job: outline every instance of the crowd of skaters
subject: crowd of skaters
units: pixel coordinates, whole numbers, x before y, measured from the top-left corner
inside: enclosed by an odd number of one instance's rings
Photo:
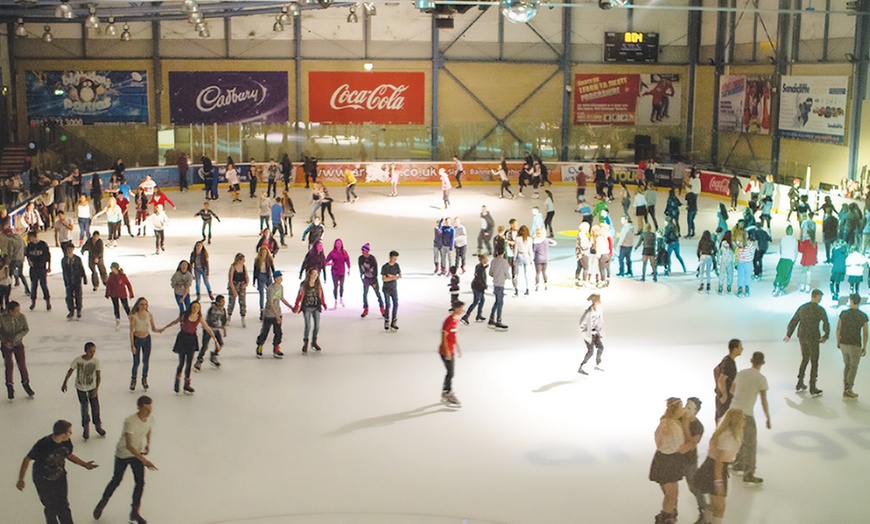
[[[141,297],[130,311],[126,300],[134,297],[132,287],[118,264],[111,264],[111,273],[107,275],[103,261],[103,245],[98,231],[81,234],[79,247],[89,254],[89,265],[95,291],[101,280],[107,289],[106,297],[113,300],[117,329],[120,325],[119,303],[126,310],[130,320],[131,351],[134,359],[130,390],[137,388],[137,368],[142,367],[142,388],[148,390],[147,375],[151,333],[160,333],[176,324],[181,324],[174,348],[179,357],[174,389],[190,393],[194,392],[190,382],[191,368],[199,369],[211,339],[215,341],[210,360],[213,365],[219,366],[218,354],[223,343],[221,334],[226,335],[226,327],[232,317],[234,301],[238,303],[243,326],[246,309],[243,290],[248,286],[248,277],[244,254],[238,254],[230,267],[228,276],[229,312],[225,310],[227,304],[224,296],[215,296],[210,287],[208,254],[204,244],[211,241],[211,218],[219,219],[206,202],[197,214],[203,219],[202,240],[195,244],[190,260],[182,260],[172,278],[172,285],[179,307],[180,315],[162,328],[157,328],[153,317],[147,310],[147,300]],[[518,296],[524,281],[524,294],[529,295],[528,266],[534,264],[536,271],[536,292],[538,288],[538,277],[543,276],[544,290],[547,285],[547,248],[553,245],[552,221],[555,210],[550,192],[546,190],[548,203],[546,219],[537,207],[532,209],[532,227],[527,226],[514,219],[510,220],[507,227],[497,226],[484,205],[481,211],[481,226],[478,237],[477,263],[471,285],[475,301],[467,311],[464,304],[457,299],[459,275],[465,273],[468,233],[458,217],[439,219],[435,230],[435,274],[450,276],[451,312],[442,327],[442,340],[438,350],[446,369],[442,398],[448,404],[459,406],[459,402],[452,388],[455,356],[462,356],[456,338],[458,323],[468,324],[469,317],[477,306],[479,315],[474,320],[482,321],[486,318],[482,314],[487,275],[492,278],[495,301],[489,316],[489,327],[506,330],[507,326],[502,323],[502,313],[505,283],[509,278],[513,284],[514,296]],[[350,258],[338,238],[328,256],[324,252],[322,244],[324,214],[316,216],[318,208],[323,214],[323,188],[314,182],[314,193],[320,193],[320,198],[312,196],[313,215],[302,239],[308,236],[310,249],[306,254],[300,269],[301,284],[294,305],[284,298],[282,272],[274,268],[274,257],[280,249],[273,235],[278,232],[285,248],[282,229],[285,223],[286,202],[275,196],[275,204],[270,205],[269,214],[273,227],[263,227],[257,246],[257,257],[254,270],[254,280],[261,294],[260,305],[261,332],[257,338],[257,357],[262,356],[269,330],[273,331],[273,356],[281,358],[281,303],[295,312],[304,314],[305,324],[302,352],[307,353],[310,339],[313,351],[321,351],[317,341],[320,313],[328,308],[320,278],[330,267],[333,278],[333,307],[343,307],[343,281],[350,267]],[[702,493],[710,494],[710,511],[702,513],[705,521],[714,522],[721,521],[727,484],[721,477],[727,474],[727,464],[740,454],[748,442],[745,436],[747,420],[746,410],[724,411],[723,421],[711,440],[710,455],[700,469],[710,479],[689,482],[701,505]],[[610,257],[614,251],[613,229],[607,204],[614,199],[606,184],[599,186],[599,201],[594,212],[589,214],[600,222],[593,225],[584,212],[578,234],[578,272],[585,283],[594,282],[596,286],[606,286],[610,278],[609,273]],[[365,291],[362,317],[368,314],[367,296],[369,287],[374,287],[386,331],[398,331],[396,320],[398,305],[396,282],[402,275],[397,263],[398,253],[393,251],[379,273],[369,243],[361,248],[358,264]],[[644,228],[642,233],[635,230],[627,213],[623,217],[623,229],[617,237],[624,239],[630,233],[640,238],[635,248],[644,246],[644,267],[647,261],[647,235],[652,232],[656,251],[663,246],[668,256],[666,276],[670,267],[670,254],[676,254],[679,262],[683,262],[679,253],[679,208],[682,204],[671,189],[665,211],[666,227],[659,231],[655,218],[655,200],[645,194],[654,188],[648,183],[643,190],[645,212],[643,216]],[[96,346],[90,343],[68,372],[63,387],[75,369],[77,376],[77,391],[85,391],[78,397],[82,404],[83,434],[88,438],[90,420],[94,422],[96,431],[101,435],[105,433],[99,418],[99,405],[96,393],[100,382],[99,365],[94,356]],[[115,473],[106,492],[94,511],[94,517],[98,518],[128,465],[135,465],[133,469],[137,484],[131,516],[144,521],[138,513],[144,466],[152,470],[153,465],[144,458],[150,438],[150,430],[136,433],[139,443],[129,441],[126,421],[119,449],[124,448],[130,456],[124,457],[116,456]],[[81,285],[87,285],[87,275],[68,234],[73,229],[60,213],[54,220],[56,245],[63,245],[64,257],[62,262],[69,314],[68,318],[81,317]],[[23,338],[27,332],[26,321],[17,302],[9,302],[0,320],[0,338],[3,342],[4,358],[10,353],[9,363],[16,358],[21,373],[22,387],[29,396],[35,395],[29,385],[23,355]],[[698,432],[696,415],[701,402],[693,397],[687,401],[686,410],[677,399],[668,399],[668,409],[656,434],[657,456],[665,449],[671,449],[675,440],[672,422],[677,421],[684,436],[700,439],[703,427]],[[26,293],[31,297],[31,310],[35,307],[37,282],[42,287],[47,309],[52,309],[44,277],[51,271],[50,256],[45,261],[48,245],[37,237],[44,224],[37,222],[30,224],[25,221],[28,225],[26,250],[33,290]],[[149,178],[134,190],[129,190],[139,210],[142,201],[144,216],[140,221],[138,210],[136,225],[147,235],[145,227],[150,224],[155,231],[156,255],[165,248],[162,232],[168,219],[163,219],[162,227],[157,228],[148,217],[165,213],[164,204],[174,205]],[[594,294],[589,297],[590,305],[581,318],[581,332],[588,351],[578,371],[585,374],[583,367],[596,351],[596,369],[600,367],[603,350],[603,319],[600,295]],[[98,207],[77,213],[80,228],[89,231],[90,221],[101,213],[108,215],[110,245],[116,245],[122,219],[127,226],[128,232],[133,237],[126,215],[126,204],[120,215],[109,215],[104,211],[115,206],[121,207],[119,201],[126,197],[120,188],[106,208]],[[658,478],[663,466],[654,460],[650,478],[662,484],[665,500],[662,511],[657,520],[668,522],[676,517],[675,493],[671,494],[670,477]],[[72,453],[72,445],[67,446],[71,433],[71,425],[58,420],[49,438],[54,444],[67,450],[64,457],[79,465],[78,459]],[[811,364],[811,394],[822,394],[815,386],[818,348],[816,343],[815,359],[810,349],[804,352],[798,391],[802,391],[801,386],[805,365]],[[46,471],[45,463],[53,460],[57,468],[57,457],[34,447],[22,465],[21,485],[28,460],[43,461],[40,474]],[[10,259],[0,270],[0,278],[5,272],[6,280],[20,277],[26,289],[27,283],[21,272],[21,264],[14,265]],[[697,190],[693,191],[694,176],[690,179],[686,200],[689,213],[696,213]],[[95,368],[95,378],[89,382],[91,389],[79,389],[78,375],[87,375],[86,367]],[[207,314],[203,313],[200,299],[200,280],[204,283],[212,304]],[[858,358],[851,352],[848,360],[844,351],[847,367],[846,377],[850,375],[853,384]],[[729,235],[732,239],[745,230],[747,220],[743,217],[732,230],[726,230],[721,239]],[[754,449],[752,449],[751,472],[748,464],[740,471],[746,471],[744,478],[747,482],[760,481],[754,474]],[[139,399],[137,417],[141,423],[144,405],[150,415],[151,400],[145,396]],[[721,257],[718,250],[702,253],[699,243],[699,255],[717,255],[720,269],[728,259]],[[764,361],[764,356],[757,352],[753,357],[753,369],[759,370]],[[10,399],[14,396],[11,380],[11,365],[7,364],[7,387]],[[866,347],[866,316],[864,316],[864,335],[853,345]],[[851,383],[847,383],[843,398],[855,398]],[[632,275],[629,255],[627,272],[621,266],[619,276]],[[705,237],[715,244],[715,238],[705,230],[700,242],[705,244]],[[801,226],[813,215],[798,213]],[[199,344],[196,335],[198,327],[203,330],[203,345]],[[752,262],[734,255],[739,275],[741,262]],[[764,394],[767,386],[764,382],[764,389],[759,389],[766,414],[767,410]],[[4,236],[17,236],[5,223]],[[197,299],[191,301],[191,290],[195,280]],[[691,214],[688,238],[695,235]],[[379,275],[383,281],[383,300],[377,281]],[[747,244],[757,241],[753,237],[737,240]],[[270,183],[267,201],[276,195]],[[348,190],[348,201],[353,202],[357,197]],[[628,246],[620,245],[620,263],[624,262],[621,248],[632,246],[630,241]],[[449,203],[449,193],[444,192],[445,209]],[[653,275],[655,281],[657,260],[653,260]],[[582,209],[583,199],[578,197],[578,211]],[[851,310],[856,310],[861,301],[859,297]],[[685,442],[676,447],[682,455]],[[827,337],[827,324],[825,319],[826,335],[820,338],[822,343]],[[818,303],[815,291],[811,303]],[[63,508],[54,507],[52,511],[63,512]],[[744,287],[738,284],[738,297]],[[43,438],[41,449],[48,447]],[[789,336],[795,328],[789,325]],[[701,266],[705,266],[704,259],[700,256]],[[123,184],[123,178],[119,177],[119,186]],[[597,272],[591,260],[593,254]],[[717,409],[719,384],[717,379]],[[46,503],[46,515],[51,504]],[[749,295],[748,283],[744,294]],[[676,248],[668,245],[677,242]],[[118,474],[119,459],[122,465]],[[679,479],[690,476],[684,473]],[[729,390],[734,391],[733,383]]]

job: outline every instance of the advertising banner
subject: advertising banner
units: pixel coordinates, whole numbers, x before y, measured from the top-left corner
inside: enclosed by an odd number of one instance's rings
[[[309,97],[309,121],[323,123],[361,124],[365,123],[386,124],[423,124],[425,105],[425,75],[421,72],[310,72],[308,89]]]
[[[114,124],[121,123],[149,123],[147,77],[145,71],[25,71],[25,94],[28,119],[31,124],[49,121],[69,125]]]
[[[702,192],[726,197],[730,196],[729,185],[731,176],[707,171],[701,171],[700,175],[701,187]]]
[[[639,93],[639,75],[633,74],[576,74],[574,78],[574,125],[634,125]]]
[[[718,129],[724,131],[733,131],[756,134],[770,134],[770,111],[771,89],[770,80],[765,78],[749,78],[738,75],[729,75],[720,77],[719,95],[720,97],[718,111],[719,122]]]
[[[844,76],[783,76],[780,92],[781,99],[779,127],[782,136],[796,139],[843,144],[844,138],[848,78]]]
[[[680,78],[678,74],[653,74],[640,76],[640,96],[637,107],[637,121],[639,125],[662,125],[679,126],[681,122],[681,91]]]
[[[252,72],[246,71],[224,72],[195,72],[173,71],[169,73],[169,87],[170,121],[175,124],[220,124],[257,123],[278,124],[287,122],[289,117],[288,90],[288,76],[286,72]]]

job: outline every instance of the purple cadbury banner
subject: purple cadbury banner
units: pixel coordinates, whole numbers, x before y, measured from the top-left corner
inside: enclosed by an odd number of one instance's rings
[[[288,121],[288,72],[238,72],[169,72],[170,110],[171,122],[175,124],[284,123]]]

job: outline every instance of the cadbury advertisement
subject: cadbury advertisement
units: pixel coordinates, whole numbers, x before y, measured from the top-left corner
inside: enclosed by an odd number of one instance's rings
[[[421,72],[310,72],[309,76],[309,118],[310,122],[352,124],[423,124],[425,104],[425,75]]]
[[[288,93],[288,72],[185,72],[175,71],[169,73],[169,86],[170,116],[172,124],[232,124],[255,123],[278,124],[287,122],[289,116]]]

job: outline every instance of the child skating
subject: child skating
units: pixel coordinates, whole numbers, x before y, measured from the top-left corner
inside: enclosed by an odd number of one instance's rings
[[[62,392],[66,393],[68,380],[74,372],[76,373],[75,386],[81,410],[83,431],[82,435],[84,440],[88,440],[90,435],[90,422],[93,421],[97,433],[104,437],[106,433],[102,426],[98,393],[101,382],[100,361],[95,357],[96,345],[90,341],[84,345],[84,354],[77,357],[73,360],[62,384]]]
[[[461,350],[456,339],[456,334],[460,318],[464,312],[464,304],[461,300],[452,304],[451,315],[445,319],[442,326],[441,337],[441,342],[439,346],[439,354],[446,369],[446,373],[443,384],[441,399],[442,403],[452,407],[461,407],[461,403],[453,391],[452,386],[452,381],[454,374],[456,356],[461,357]]]

